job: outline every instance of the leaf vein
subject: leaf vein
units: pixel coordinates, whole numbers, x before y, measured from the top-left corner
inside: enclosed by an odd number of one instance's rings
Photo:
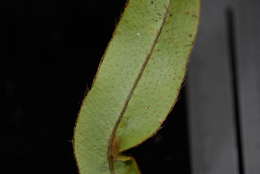
[[[171,2],[170,0],[167,6],[163,18],[162,23],[159,29],[153,42],[150,50],[138,74],[137,78],[136,78],[132,87],[127,97],[122,110],[119,115],[117,122],[116,122],[111,135],[110,137],[108,149],[108,161],[110,170],[112,174],[115,174],[114,169],[114,158],[115,156],[113,148],[114,143],[117,129],[127,109],[129,103],[137,86],[141,79],[146,67],[148,63],[151,58],[157,43],[158,43],[158,41],[162,32],[163,28],[166,23],[167,19],[169,15],[169,10]]]

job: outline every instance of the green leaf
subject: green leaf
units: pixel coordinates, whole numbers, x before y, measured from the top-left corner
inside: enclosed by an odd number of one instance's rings
[[[81,174],[136,174],[140,173],[135,160],[131,157],[123,156],[122,152],[135,146],[141,143],[156,133],[176,102],[185,74],[189,56],[194,43],[199,18],[200,0],[129,0],[128,4],[124,12],[100,64],[94,81],[91,88],[83,102],[75,130],[74,141],[74,148],[79,169]]]

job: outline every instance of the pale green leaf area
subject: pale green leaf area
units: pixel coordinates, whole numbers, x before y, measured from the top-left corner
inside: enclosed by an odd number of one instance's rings
[[[132,157],[123,156],[122,152],[138,145],[156,133],[176,102],[181,87],[185,76],[189,55],[194,44],[199,18],[200,3],[199,0],[129,0],[126,8],[117,27],[101,62],[91,88],[83,102],[77,122],[74,138],[74,149],[80,173],[81,174],[139,174],[140,172],[135,161]]]

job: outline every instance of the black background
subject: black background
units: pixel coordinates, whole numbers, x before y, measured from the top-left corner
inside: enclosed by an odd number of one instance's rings
[[[86,92],[86,87],[90,86],[101,57],[111,37],[115,26],[123,9],[125,1],[99,0],[76,0],[67,2],[59,0],[1,0],[0,5],[0,24],[1,28],[0,39],[1,74],[4,76],[0,78],[2,104],[0,119],[0,158],[4,159],[0,162],[1,170],[5,173],[25,173],[50,174],[54,173],[69,174],[78,173],[73,154],[72,144],[73,130],[81,102]],[[187,123],[185,109],[185,95],[183,90],[177,105],[162,128],[156,136],[150,139],[142,145],[128,152],[136,158],[143,173],[165,173],[169,171],[185,174],[190,172],[190,161],[188,144]]]

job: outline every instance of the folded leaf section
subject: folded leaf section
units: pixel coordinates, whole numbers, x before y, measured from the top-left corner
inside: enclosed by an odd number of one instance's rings
[[[162,123],[177,101],[178,95],[184,79],[186,71],[189,56],[193,47],[199,20],[200,0],[171,0],[168,13],[167,18],[161,32],[154,49],[152,50],[151,57],[143,71],[142,77],[140,78],[123,115],[121,119],[115,135],[119,145],[119,151],[121,152],[133,147],[141,143],[145,140],[153,135],[160,127]]]

